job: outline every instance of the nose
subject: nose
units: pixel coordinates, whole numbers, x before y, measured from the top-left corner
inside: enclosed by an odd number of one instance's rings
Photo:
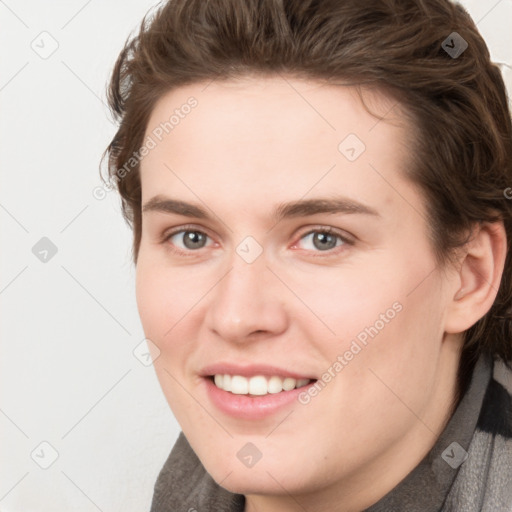
[[[245,343],[253,339],[277,336],[285,331],[288,326],[288,318],[285,300],[286,295],[283,285],[267,267],[266,259],[262,253],[253,263],[248,263],[235,254],[232,260],[230,269],[213,289],[205,319],[208,329],[224,340],[236,343]]]

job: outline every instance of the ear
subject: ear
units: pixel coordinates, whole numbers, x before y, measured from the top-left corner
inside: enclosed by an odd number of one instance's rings
[[[500,285],[507,253],[507,240],[506,233],[502,220],[494,223],[483,223],[475,228],[474,235],[464,248],[462,262],[459,266],[452,293],[452,298],[448,305],[445,321],[445,333],[460,333],[471,327],[489,311],[496,298]]]

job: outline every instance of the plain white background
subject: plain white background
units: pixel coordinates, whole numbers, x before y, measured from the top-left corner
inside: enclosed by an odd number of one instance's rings
[[[122,219],[116,192],[94,193],[100,185],[99,159],[116,130],[106,107],[105,90],[112,66],[127,37],[137,29],[143,16],[157,2],[149,0],[0,1],[0,170],[1,174],[0,201],[1,242],[0,305],[2,309],[0,373],[0,512],[131,511],[149,510],[154,482],[180,430],[161,392],[151,365],[144,359],[144,336],[135,304],[134,268],[131,262],[131,233]],[[468,8],[489,46],[494,61],[506,64],[502,69],[510,92],[512,88],[512,0],[467,0],[462,3]]]

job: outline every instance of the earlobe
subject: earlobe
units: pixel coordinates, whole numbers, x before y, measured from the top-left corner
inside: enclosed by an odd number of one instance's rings
[[[457,288],[449,305],[445,320],[445,333],[459,333],[468,329],[484,316],[492,307],[499,289],[503,272],[507,249],[507,242],[505,229],[502,220],[494,223],[484,223],[477,227],[470,241],[466,244],[463,259],[458,272]]]

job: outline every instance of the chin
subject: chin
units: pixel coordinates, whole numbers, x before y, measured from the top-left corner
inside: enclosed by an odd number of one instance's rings
[[[234,472],[227,477],[222,477],[218,480],[214,478],[215,482],[231,493],[247,495],[278,495],[283,493],[283,487],[267,473],[256,475],[247,472],[247,474],[237,474]],[[289,488],[285,483],[284,487]]]
[[[307,487],[304,474],[294,475],[288,474],[290,470],[297,469],[297,466],[291,468],[286,464],[275,464],[271,466],[263,464],[263,460],[260,460],[256,465],[251,468],[244,467],[242,463],[236,460],[236,464],[225,465],[219,466],[216,462],[212,461],[213,467],[205,467],[210,475],[215,481],[219,485],[230,492],[237,494],[245,494],[278,495],[283,493],[283,488],[292,493],[303,492]]]

